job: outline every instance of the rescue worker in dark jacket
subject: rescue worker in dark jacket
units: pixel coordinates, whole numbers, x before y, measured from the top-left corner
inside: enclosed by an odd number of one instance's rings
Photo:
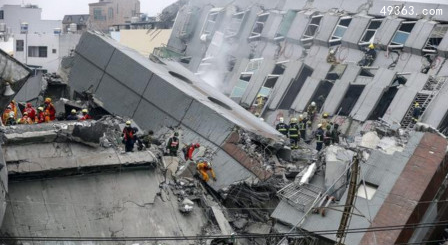
[[[284,118],[282,117],[280,117],[279,122],[276,126],[276,130],[280,132],[282,134],[286,136],[288,136],[288,124],[287,126],[284,122]]]
[[[309,119],[311,123],[314,121],[314,118],[317,112],[317,107],[315,102],[313,100],[310,105],[307,108],[308,119]]]
[[[335,123],[333,126],[332,134],[333,142],[334,143],[339,143],[339,137],[340,133],[338,129],[339,128],[339,124]]]
[[[166,148],[168,152],[169,156],[177,156],[177,154],[179,147],[179,140],[178,136],[179,136],[178,132],[175,132],[173,137],[171,137],[168,141]]]
[[[324,142],[325,146],[329,146],[331,145],[333,140],[331,132],[331,125],[327,125],[326,128],[326,130],[324,136]]]
[[[123,130],[123,135],[122,133],[123,141],[122,141],[125,145],[125,151],[128,152],[132,152],[133,150],[136,137],[135,136],[136,132],[134,128],[132,127],[131,126],[131,121],[127,121],[126,123],[126,127]]]
[[[300,139],[300,136],[299,127],[297,123],[297,119],[295,118],[291,118],[290,123],[288,128],[288,132],[290,140],[291,145],[291,149],[298,149],[298,143]]]
[[[318,124],[318,128],[315,134],[316,140],[316,150],[319,151],[322,149],[323,145],[324,130],[322,129],[322,125],[320,124]]]
[[[300,135],[300,137],[304,140],[302,141],[306,141],[306,132],[307,120],[302,114],[300,115],[299,116],[299,120],[298,124]]]
[[[421,107],[420,107],[419,103],[416,102],[414,106],[414,108],[412,118],[414,123],[417,123],[422,113]]]

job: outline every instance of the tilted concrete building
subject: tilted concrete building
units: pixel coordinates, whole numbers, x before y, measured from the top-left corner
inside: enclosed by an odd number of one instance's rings
[[[252,110],[258,94],[267,98],[262,115],[273,126],[280,116],[293,117],[304,111],[313,100],[319,104],[322,112],[340,116],[340,121],[350,121],[353,129],[370,120],[381,118],[390,123],[399,123],[404,127],[410,126],[410,116],[415,102],[419,102],[424,111],[421,121],[432,125],[442,131],[446,130],[448,123],[446,96],[447,86],[445,82],[448,70],[445,62],[448,39],[447,29],[448,15],[442,13],[448,11],[448,5],[398,1],[358,1],[348,0],[326,1],[258,1],[256,5],[248,1],[225,1],[193,0],[179,12],[168,46],[160,55],[175,58],[212,85],[221,88],[228,96],[247,109]],[[376,46],[377,58],[370,67],[361,67],[356,64],[364,57],[364,50],[371,42]],[[384,6],[398,6],[404,11],[398,15],[392,15],[382,12]],[[330,51],[334,49],[336,61],[332,63],[326,62]],[[433,15],[422,15],[424,9],[433,11]],[[415,15],[405,14],[411,7]],[[398,80],[403,80],[400,87]]]
[[[132,119],[142,128],[156,132],[165,128],[172,128],[182,131],[182,140],[184,144],[188,144],[197,142],[206,147],[212,153],[211,160],[214,164],[214,168],[217,173],[223,173],[222,179],[218,174],[217,181],[210,184],[216,190],[225,188],[234,183],[251,179],[267,179],[273,174],[263,166],[263,159],[250,156],[240,147],[240,129],[257,136],[259,141],[267,147],[277,150],[283,146],[283,137],[273,128],[252,115],[220,92],[210,86],[179,64],[171,61],[152,60],[144,57],[135,51],[116,43],[113,39],[88,32],[83,35],[77,48],[70,74],[70,87],[79,93],[88,92],[93,94],[96,101],[108,112]]]

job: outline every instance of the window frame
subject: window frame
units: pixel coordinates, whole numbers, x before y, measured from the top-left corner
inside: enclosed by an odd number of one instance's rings
[[[209,35],[213,34],[216,29],[216,26],[219,15],[222,10],[222,8],[215,8],[210,10],[204,23],[201,31],[201,35]],[[214,18],[212,21],[209,17],[214,16]],[[208,27],[212,26],[211,27],[211,28]],[[209,29],[211,30],[206,30]]]
[[[394,34],[388,46],[388,47],[393,49],[394,48],[403,48],[406,42],[409,37],[410,34],[415,26],[415,23],[416,25],[417,21],[402,21],[400,24],[400,25]],[[393,43],[394,40],[397,35],[397,33],[406,33],[407,35],[406,39],[403,44],[395,43]],[[412,28],[411,32],[407,32],[403,31],[400,30],[403,25],[404,24],[414,24],[414,26]]]
[[[448,24],[443,24],[439,23],[435,25],[428,38],[426,42],[425,41],[425,45],[422,50],[425,53],[437,53],[438,46],[442,41],[444,37],[448,31]],[[437,28],[441,28],[445,30],[444,31],[443,34],[438,37],[441,39],[441,40],[436,47],[432,44],[430,42],[432,38],[438,38],[436,37],[434,32],[435,32]]]
[[[338,44],[340,44],[345,33],[350,25],[353,18],[352,16],[343,16],[339,18],[338,23],[333,30],[332,34],[328,42],[329,42],[330,46],[340,45]],[[335,36],[335,34],[338,29],[339,28],[343,28],[344,30],[341,36]],[[350,20],[347,26],[341,25],[341,21],[343,21],[344,20]]]
[[[228,28],[226,28],[224,37],[227,38],[229,38],[237,36],[240,32],[245,16],[246,18],[246,13],[249,11],[241,11],[233,14]],[[236,25],[238,25],[238,27],[234,29],[231,29]],[[240,18],[234,18],[237,16],[243,16]]]
[[[320,26],[323,16],[322,14],[316,14],[318,15],[311,16],[309,19],[309,21],[307,27],[300,40],[303,44],[303,42],[308,42],[314,40],[314,39],[318,32],[320,28]],[[306,34],[310,26],[317,26],[317,27],[313,35],[313,36],[308,35]],[[314,18],[319,18],[319,24],[313,24],[312,22]]]
[[[24,52],[25,45],[24,40],[20,39],[17,39],[16,42],[16,52]],[[20,40],[21,44],[20,46],[18,44]],[[17,47],[21,47],[21,50],[17,49],[19,48]]]
[[[373,43],[376,33],[382,24],[384,19],[382,18],[373,18],[371,19],[370,19],[369,23],[362,36],[358,43],[359,46],[366,46],[372,43]],[[380,22],[380,25],[375,29],[369,29],[369,28],[373,21]],[[368,41],[363,41],[363,40],[366,36],[369,31],[373,31],[374,32],[370,40]]]
[[[270,12],[264,11],[263,11],[258,14],[257,15],[257,19],[256,19],[254,24],[252,27],[251,32],[248,38],[250,40],[252,40],[261,37],[262,31],[263,33],[265,23],[266,23],[269,18]],[[257,24],[261,25],[261,29],[259,33],[254,31],[256,28]],[[267,16],[265,20],[264,21],[260,21],[260,18],[266,17],[264,16]]]

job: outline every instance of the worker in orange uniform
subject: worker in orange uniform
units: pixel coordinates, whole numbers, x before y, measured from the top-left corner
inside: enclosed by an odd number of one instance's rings
[[[46,118],[45,122],[54,121],[56,118],[56,111],[54,105],[53,106],[51,98],[47,98],[45,99],[44,110],[47,118]]]
[[[45,112],[43,111],[43,107],[38,107],[38,111],[35,117],[34,122],[37,123],[45,123]]]
[[[194,143],[196,144],[192,144],[183,148],[182,150],[184,154],[185,161],[192,160],[193,160],[193,154],[194,150],[200,147],[200,144],[198,143]]]
[[[11,111],[15,112],[14,113],[14,119],[17,119],[18,113],[17,114],[17,109],[18,107],[16,102],[14,101],[16,100],[12,100],[10,103]]]
[[[25,112],[24,111],[23,116],[20,120],[19,118],[17,122],[19,124],[33,124],[33,120],[29,117],[27,112]]]
[[[82,112],[82,117],[79,119],[80,121],[89,120],[93,118],[88,114],[88,110],[87,109],[83,109]]]
[[[213,169],[212,168],[212,164],[207,161],[201,160],[197,162],[197,169],[200,174],[201,174],[202,178],[205,182],[208,182],[209,178],[208,171],[210,171],[213,179],[215,181],[217,180]]]
[[[3,124],[7,125],[6,124],[6,123],[9,119],[10,118],[10,114],[12,114],[13,116],[14,121],[15,119],[14,120],[14,115],[13,113],[11,109],[11,105],[8,105],[4,112],[3,111],[2,120]]]
[[[36,111],[35,108],[33,108],[31,103],[26,103],[26,106],[23,112],[23,113],[26,112],[28,113],[28,117],[32,119],[33,121],[36,115]]]

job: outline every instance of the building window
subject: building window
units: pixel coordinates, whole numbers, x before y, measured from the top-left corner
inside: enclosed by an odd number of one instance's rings
[[[301,39],[302,44],[303,43],[306,43],[313,40],[319,29],[320,24],[322,17],[322,15],[315,15],[317,16],[312,16],[306,30]]]
[[[29,46],[28,49],[28,57],[32,57],[45,58],[47,57],[47,47],[45,46]]]
[[[3,20],[4,18],[4,10],[0,10],[0,19]]]
[[[113,8],[110,7],[108,10],[108,17],[109,19],[113,19],[114,15],[113,17],[114,13]]]
[[[364,33],[359,43],[360,46],[364,46],[369,45],[369,44],[374,42],[374,39],[377,29],[380,27],[383,20],[381,19],[371,19],[368,27]]]
[[[217,8],[219,9],[214,9],[210,10],[207,19],[204,24],[202,31],[202,34],[209,35],[213,33],[215,29],[216,23],[219,13],[221,10],[221,8]]]
[[[258,59],[254,59],[250,60],[250,61],[246,67],[245,72],[242,72],[239,80],[233,89],[230,96],[232,98],[241,98],[243,95],[248,85],[251,78],[261,65],[263,61],[263,58],[256,58]]]
[[[416,22],[417,21],[405,21],[403,22],[402,22],[399,28],[396,32],[390,44],[389,45],[390,48],[402,48],[406,42]]]
[[[105,20],[105,16],[102,15],[102,9],[100,8],[94,8],[94,20]]]
[[[245,11],[243,12],[241,12],[233,14],[232,18],[229,25],[228,26],[225,33],[226,33],[225,36],[227,38],[237,36],[241,28],[242,23],[246,13]]]
[[[288,12],[284,15],[274,39],[274,40],[278,41],[282,40],[286,37],[297,14],[297,10],[288,10]]]
[[[378,188],[378,186],[365,182],[366,183],[361,183],[358,188],[356,195],[359,197],[369,200],[371,200],[373,197],[375,193]]]
[[[258,15],[256,21],[252,29],[252,31],[249,37],[249,39],[255,39],[261,36],[261,34],[264,28],[264,26],[269,16],[269,14],[268,12],[264,12],[259,14]]]
[[[332,36],[329,41],[331,47],[332,46],[341,44],[341,42],[342,38],[350,23],[351,23],[352,17],[348,16],[344,17],[341,17],[338,23],[333,32]]]
[[[24,50],[24,40],[16,40],[16,51],[19,52],[23,52]]]
[[[230,98],[241,98],[243,95],[246,89],[253,74],[254,73],[249,73],[243,72],[240,77],[237,83],[234,87],[230,95]]]
[[[448,30],[448,25],[444,24],[437,24],[432,31],[428,39],[424,48],[423,47],[423,52],[428,53],[436,53],[437,49]]]
[[[56,49],[52,49],[52,53],[55,54],[57,53],[57,50]]]

